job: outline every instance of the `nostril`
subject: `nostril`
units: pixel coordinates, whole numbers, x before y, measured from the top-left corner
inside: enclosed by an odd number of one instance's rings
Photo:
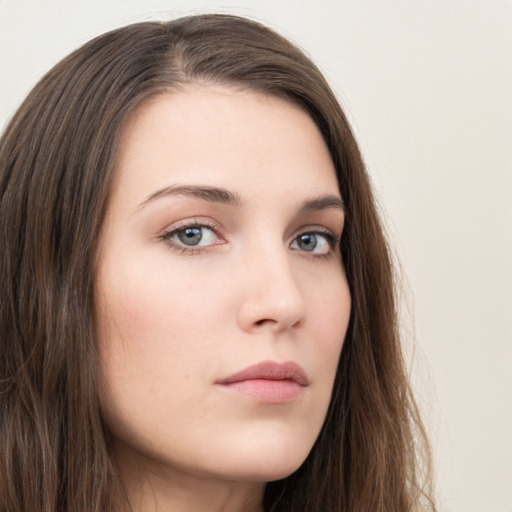
[[[277,320],[269,318],[267,319],[264,318],[255,322],[254,323],[255,326],[260,327],[265,325],[266,324],[275,324],[277,327],[281,323]],[[299,327],[302,323],[301,319],[296,322],[294,324],[289,326],[294,328]]]
[[[256,320],[255,325],[260,326],[267,322],[273,322],[273,320],[269,319],[262,319],[257,321]]]

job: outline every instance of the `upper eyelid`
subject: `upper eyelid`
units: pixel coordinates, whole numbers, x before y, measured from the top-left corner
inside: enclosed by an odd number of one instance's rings
[[[195,217],[191,217],[176,221],[162,230],[156,237],[169,242],[172,236],[178,231],[192,227],[204,227],[213,231],[217,237],[225,241],[228,241],[223,225],[212,218],[199,216]],[[330,244],[334,247],[339,244],[341,237],[341,233],[338,235],[337,231],[321,224],[312,223],[304,225],[293,230],[293,233],[289,239],[289,244],[299,236],[306,233],[316,233],[331,238]],[[215,244],[207,246],[201,246],[205,249]]]
[[[216,227],[205,222],[195,222],[191,221],[189,222],[185,220],[183,223],[177,225],[176,223],[165,229],[157,236],[158,240],[162,242],[170,248],[177,251],[191,255],[201,253],[209,249],[218,244],[198,245],[194,245],[188,246],[173,239],[174,235],[180,231],[193,227],[206,228],[212,231],[218,239],[224,239],[219,233]]]
[[[193,217],[191,218],[187,218],[173,222],[170,226],[165,227],[162,231],[162,233],[167,233],[190,227],[206,227],[216,231],[224,231],[222,224],[212,219]],[[326,234],[330,234],[335,237],[338,238],[335,230],[320,224],[311,223],[311,224],[302,226],[293,230],[294,236],[301,233],[312,231],[312,232],[317,231]]]
[[[174,232],[191,227],[205,227],[212,230],[219,235],[223,228],[217,221],[194,218],[189,219],[184,219],[180,221],[177,221],[166,227],[162,230],[159,236],[163,236],[171,234]]]
[[[194,218],[189,220],[185,219],[182,221],[178,221],[167,227],[162,232],[162,234],[167,234],[191,227],[205,227],[217,232],[223,230],[222,226],[216,221],[200,220]],[[314,232],[332,236],[335,238],[339,238],[332,229],[316,224],[312,224],[294,230],[293,238],[303,233]]]
[[[316,229],[307,229],[297,233],[292,239],[290,244],[293,244],[301,235],[311,233],[317,235],[323,236],[326,240],[328,244],[331,248],[335,252],[340,242],[340,237],[338,237],[330,230]]]
[[[339,235],[331,229],[324,226],[318,225],[309,225],[311,226],[306,226],[297,230],[296,231],[292,238],[296,238],[295,237],[305,233],[318,233],[323,235],[330,236],[338,242],[341,237],[341,233]]]

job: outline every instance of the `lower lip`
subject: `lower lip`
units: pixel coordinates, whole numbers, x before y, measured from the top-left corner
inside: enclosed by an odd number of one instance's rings
[[[304,388],[295,381],[287,380],[250,379],[221,385],[224,387],[235,392],[252,397],[261,403],[272,404],[281,404],[289,402],[296,398],[303,392]]]

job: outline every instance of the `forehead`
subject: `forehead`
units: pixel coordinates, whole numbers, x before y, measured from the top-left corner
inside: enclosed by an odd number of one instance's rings
[[[128,119],[123,130],[117,155],[114,189],[129,187],[138,196],[151,193],[154,187],[191,182],[223,187],[227,185],[245,195],[257,192],[262,186],[271,184],[273,189],[282,194],[301,187],[309,188],[311,193],[337,193],[337,179],[328,149],[315,123],[301,108],[284,99],[262,93],[219,86],[190,85],[184,89],[152,97],[139,106]]]

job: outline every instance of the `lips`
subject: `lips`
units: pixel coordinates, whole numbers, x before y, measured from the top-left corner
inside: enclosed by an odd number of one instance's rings
[[[278,363],[271,361],[266,361],[246,368],[226,378],[217,381],[216,384],[220,385],[224,389],[252,397],[261,403],[279,404],[288,402],[301,395],[304,389],[309,383],[308,379],[303,369],[297,364],[293,362]]]

